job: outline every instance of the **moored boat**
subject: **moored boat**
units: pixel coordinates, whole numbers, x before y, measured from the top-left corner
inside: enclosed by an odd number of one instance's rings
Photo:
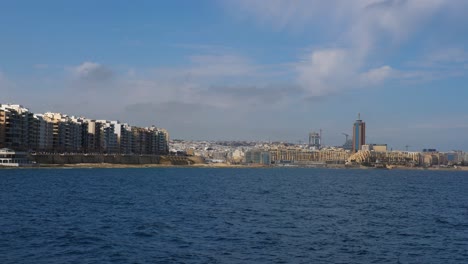
[[[34,162],[30,161],[26,152],[18,152],[11,149],[6,148],[2,148],[1,150],[0,148],[0,167],[25,167],[34,166],[35,164]]]

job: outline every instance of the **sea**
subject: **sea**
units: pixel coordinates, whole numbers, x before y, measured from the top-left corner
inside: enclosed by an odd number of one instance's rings
[[[468,263],[468,172],[454,171],[327,169],[287,168],[219,168],[143,168],[135,169],[0,169],[0,263],[260,263]]]

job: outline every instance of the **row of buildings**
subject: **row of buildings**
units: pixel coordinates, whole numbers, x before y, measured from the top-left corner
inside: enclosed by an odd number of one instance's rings
[[[386,145],[361,145],[362,149],[354,153],[351,151],[340,148],[323,148],[319,150],[313,150],[294,147],[278,149],[267,148],[259,149],[251,149],[245,152],[244,161],[247,164],[278,165],[287,164],[303,166],[324,164],[331,165],[339,164],[372,166],[381,165],[394,165],[410,167],[433,167],[454,166],[459,165],[464,166],[468,165],[468,153],[461,151],[439,152],[435,150],[418,152],[402,151],[388,151]]]
[[[440,152],[434,149],[425,149],[421,152],[401,151],[396,151],[390,150],[386,144],[364,144],[360,146],[360,150],[355,151],[341,147],[321,147],[320,149],[312,148],[307,144],[296,144],[280,142],[226,142],[204,141],[193,141],[175,140],[171,142],[171,153],[178,155],[200,156],[204,158],[207,163],[221,163],[234,164],[287,166],[285,165],[323,167],[321,166],[334,167],[338,167],[348,165],[380,166],[385,165],[391,165],[413,167],[463,166],[468,164],[468,153],[461,151]]]
[[[143,154],[150,155],[167,154],[169,150],[168,146],[169,136],[168,131],[154,126],[145,128],[127,125],[118,121],[100,120],[71,116],[59,113],[53,113],[35,114],[20,105],[0,104],[0,148],[8,148],[19,151],[26,151],[56,153],[88,153],[123,154]]]
[[[287,147],[275,146],[277,147],[268,146],[260,148],[254,148],[245,152],[245,157],[244,162],[248,164],[261,164],[265,165],[280,164],[310,165],[325,164],[340,164],[374,166],[381,165],[418,166],[425,167],[442,166],[468,165],[468,153],[460,151],[440,152],[434,149],[425,149],[421,152],[395,151],[389,151],[386,144],[366,144],[366,123],[361,119],[359,114],[357,119],[353,125],[353,130],[352,139],[348,140],[349,134],[343,133],[346,137],[346,142],[342,147],[330,148],[324,148],[321,143],[322,139],[322,133],[311,132],[309,135],[309,145],[305,148],[300,145]]]

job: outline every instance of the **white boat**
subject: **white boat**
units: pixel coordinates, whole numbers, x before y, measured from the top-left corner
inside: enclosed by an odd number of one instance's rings
[[[27,152],[18,152],[7,148],[3,148],[1,149],[0,150],[0,166],[7,167],[23,167],[34,166],[35,164],[36,163],[30,161],[27,156]]]

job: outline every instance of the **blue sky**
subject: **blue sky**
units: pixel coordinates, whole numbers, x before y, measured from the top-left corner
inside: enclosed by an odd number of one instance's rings
[[[468,35],[467,20],[468,2],[461,0],[379,0],[331,1],[305,0],[129,1],[45,1],[0,1],[0,103],[21,103],[35,112],[51,111],[97,118],[115,119],[137,125],[145,126],[154,124],[168,129],[172,138],[201,139],[305,141],[309,131],[323,129],[325,144],[340,145],[344,140],[343,132],[350,134],[353,122],[359,112],[367,124],[368,143],[388,143],[393,149],[402,149],[408,144],[410,149],[437,148],[442,150],[461,149],[468,150],[468,86]]]

